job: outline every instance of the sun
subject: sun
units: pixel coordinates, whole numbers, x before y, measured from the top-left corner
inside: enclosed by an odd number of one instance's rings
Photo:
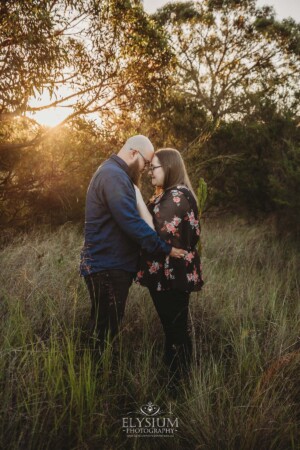
[[[34,112],[30,112],[26,115],[31,118],[40,124],[49,127],[54,127],[60,123],[65,119],[73,112],[73,108],[69,107],[62,106],[50,107]],[[49,93],[46,91],[41,94],[42,95],[37,95],[31,98],[29,103],[31,108],[40,108],[51,104],[57,99],[50,98]],[[63,98],[70,94],[70,90],[65,87],[60,88],[58,98]]]
[[[70,115],[73,111],[71,108],[66,108],[52,107],[47,109],[33,113],[26,114],[40,124],[49,127],[53,127],[59,124],[60,123]]]
[[[74,112],[74,108],[63,105],[63,101],[59,106],[53,107],[46,107],[51,104],[56,100],[50,98],[48,93],[45,92],[41,95],[37,95],[31,98],[29,103],[30,107],[35,108],[43,108],[39,111],[29,112],[25,115],[31,118],[41,125],[48,127],[54,127],[61,123],[69,116]],[[102,121],[99,113],[95,112],[84,115],[94,122],[99,126],[102,126]],[[59,89],[59,98],[65,98],[69,95],[74,93],[70,89],[63,87]]]

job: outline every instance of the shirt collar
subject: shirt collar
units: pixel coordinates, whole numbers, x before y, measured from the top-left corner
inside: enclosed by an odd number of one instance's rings
[[[111,159],[117,163],[129,176],[129,168],[126,162],[118,156],[116,154],[112,154],[110,158]]]

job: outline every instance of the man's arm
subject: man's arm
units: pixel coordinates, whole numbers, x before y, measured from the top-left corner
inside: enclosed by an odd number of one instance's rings
[[[129,237],[135,241],[145,250],[150,253],[157,253],[162,252],[166,254],[171,254],[172,246],[159,238],[156,232],[148,226],[146,222],[141,218],[138,212],[137,207],[135,192],[134,188],[130,180],[118,173],[115,173],[101,179],[101,190],[113,217],[120,227]]]

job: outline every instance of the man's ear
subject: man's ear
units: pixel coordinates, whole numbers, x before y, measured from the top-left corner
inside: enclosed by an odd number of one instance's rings
[[[131,149],[130,150],[130,154],[131,160],[134,160],[137,154],[138,154],[137,150]]]

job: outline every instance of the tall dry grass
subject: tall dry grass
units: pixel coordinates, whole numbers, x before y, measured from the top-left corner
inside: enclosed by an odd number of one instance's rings
[[[171,398],[165,388],[166,371],[161,361],[163,334],[146,289],[136,286],[131,288],[121,335],[116,349],[108,345],[101,359],[96,359],[86,340],[86,326],[89,315],[89,301],[85,285],[78,275],[78,262],[82,238],[77,228],[66,226],[54,233],[34,233],[17,239],[0,252],[1,295],[0,366],[1,397],[0,446],[6,449],[115,449],[121,448],[204,449],[300,449],[300,357],[298,352],[300,313],[299,270],[299,254],[290,242],[277,239],[269,228],[227,221],[203,224],[203,259],[205,286],[201,294],[193,294],[191,304],[191,329],[194,341],[194,359],[189,379],[182,383],[176,400]],[[122,432],[122,417],[151,400],[167,411],[170,407],[179,421],[178,435],[174,439],[126,438]]]

